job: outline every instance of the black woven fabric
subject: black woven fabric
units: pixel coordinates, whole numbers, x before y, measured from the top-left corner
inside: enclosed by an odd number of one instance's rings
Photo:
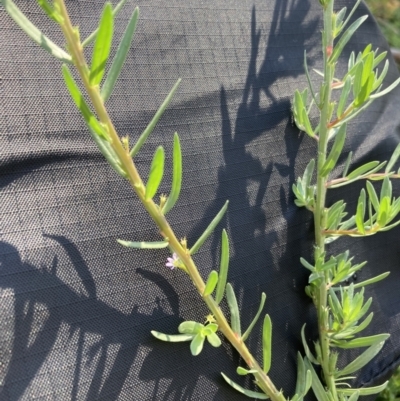
[[[63,84],[60,64],[31,42],[0,7],[0,399],[6,401],[29,400],[173,400],[232,401],[246,399],[221,380],[220,371],[254,391],[250,378],[239,378],[234,371],[242,361],[226,342],[218,349],[206,345],[199,357],[191,357],[188,344],[165,344],[151,337],[150,329],[173,334],[182,320],[203,320],[207,312],[187,277],[181,271],[171,271],[164,266],[169,252],[129,250],[118,245],[115,240],[158,240],[157,230],[125,182],[110,169],[93,144],[83,122]],[[220,228],[227,227],[231,245],[230,281],[239,297],[243,326],[247,326],[256,312],[263,290],[267,295],[266,309],[273,320],[273,364],[270,376],[288,397],[294,395],[296,351],[301,350],[300,328],[307,321],[307,338],[315,338],[315,311],[304,291],[308,274],[299,262],[300,255],[311,260],[313,241],[312,215],[294,205],[291,187],[315,152],[315,144],[292,125],[290,104],[294,89],[306,87],[302,63],[305,48],[312,68],[321,67],[320,36],[320,7],[317,0],[169,0],[139,0],[140,18],[133,45],[108,107],[120,136],[129,134],[133,142],[144,128],[178,77],[183,81],[174,100],[135,161],[145,177],[156,145],[163,144],[167,151],[166,174],[160,193],[169,192],[173,132],[179,132],[183,149],[184,178],[182,196],[168,217],[176,232],[192,245],[227,199],[230,209],[214,235],[195,257],[204,278],[219,263]],[[397,365],[400,352],[399,229],[373,237],[337,241],[329,248],[332,253],[348,249],[357,261],[369,260],[356,281],[391,269],[390,279],[367,288],[366,297],[373,296],[374,320],[367,332],[388,332],[392,335],[379,356],[356,376],[356,385],[378,384]],[[399,140],[399,89],[389,96],[378,100],[356,121],[351,122],[345,151],[353,150],[356,166],[368,160],[387,160]],[[84,38],[95,28],[104,0],[67,0],[71,16]],[[370,42],[383,51],[388,48],[371,17],[351,40],[338,69],[343,72],[350,49],[361,50]],[[43,16],[34,0],[18,0],[17,5],[58,44],[64,42],[56,26]],[[344,196],[352,213],[361,187],[351,186],[330,193],[329,203]],[[120,38],[134,7],[130,3],[117,19],[115,38]],[[260,328],[259,324],[248,342],[252,352],[261,357]],[[392,59],[385,86],[399,76]],[[344,355],[339,363],[349,362],[357,350]],[[350,6],[355,2],[340,0],[336,7]],[[363,5],[355,15],[367,13]]]

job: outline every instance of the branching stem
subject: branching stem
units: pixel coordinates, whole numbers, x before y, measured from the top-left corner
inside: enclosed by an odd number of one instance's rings
[[[211,295],[204,296],[205,283],[200,275],[199,271],[188,251],[177,238],[173,230],[162,213],[159,206],[151,199],[145,199],[145,187],[133,161],[120,139],[105,107],[98,85],[92,86],[89,80],[89,67],[86,61],[76,28],[72,26],[64,0],[55,0],[59,7],[63,20],[61,27],[66,40],[68,49],[90,99],[93,107],[101,123],[105,126],[111,139],[110,143],[121,163],[122,167],[127,172],[127,178],[143,205],[158,227],[162,236],[169,242],[170,248],[174,251],[185,266],[188,274],[197,290],[213,315],[221,332],[244,359],[250,369],[255,371],[254,375],[257,385],[274,401],[287,401],[282,392],[278,390],[250,352],[240,336],[233,331],[221,309]]]

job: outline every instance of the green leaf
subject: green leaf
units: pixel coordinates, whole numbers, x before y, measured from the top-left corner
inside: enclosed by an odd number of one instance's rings
[[[396,147],[385,169],[385,173],[390,173],[393,167],[396,163],[397,162],[399,157],[400,157],[400,142]]]
[[[113,149],[108,141],[104,139],[100,136],[89,126],[88,126],[90,134],[92,138],[96,144],[103,155],[111,166],[118,174],[124,178],[127,178],[128,176],[126,172],[122,167],[119,159],[117,155]]]
[[[395,81],[385,89],[377,93],[372,94],[370,97],[372,99],[376,99],[380,97],[385,95],[390,92],[396,87],[397,87],[400,82],[400,78],[399,78]]]
[[[200,248],[205,241],[212,233],[218,224],[220,222],[226,211],[229,203],[229,201],[226,201],[224,205],[209,225],[204,232],[192,247],[189,251],[191,255],[195,254]]]
[[[371,202],[376,212],[377,211],[379,210],[379,199],[375,190],[374,186],[368,181],[367,180],[366,184],[368,195]]]
[[[216,291],[215,300],[218,305],[224,296],[227,279],[229,263],[229,241],[227,233],[225,229],[222,230],[221,252],[220,267],[219,274],[219,278]]]
[[[302,327],[301,332],[301,336],[303,345],[307,358],[314,364],[318,365],[320,364],[312,354],[309,348],[305,338],[305,329],[306,325],[305,323]]]
[[[234,332],[239,336],[241,336],[240,314],[236,297],[233,288],[229,282],[226,286],[226,296],[228,305],[230,310],[231,318],[231,327]]]
[[[307,62],[307,58],[306,49],[304,52],[304,63],[303,63],[306,76],[310,91],[315,104],[318,104],[316,97],[316,96],[313,89],[312,84],[309,73]]]
[[[72,64],[72,60],[71,56],[53,42],[46,36],[34,25],[31,22],[20,10],[15,4],[12,0],[0,0],[1,3],[7,12],[10,16],[25,33],[34,41],[49,53],[56,58],[63,62]]]
[[[150,169],[149,177],[146,186],[146,190],[145,194],[146,200],[152,199],[156,193],[161,182],[163,176],[164,170],[164,160],[165,158],[163,146],[159,146],[154,154]]]
[[[373,278],[354,284],[354,288],[361,288],[367,285],[373,284],[382,280],[386,278],[390,273],[391,272],[385,272]]]
[[[362,331],[371,323],[373,316],[373,312],[371,312],[364,320],[361,324],[354,328],[352,332],[354,334],[358,333]]]
[[[217,284],[218,280],[218,274],[215,270],[211,271],[208,277],[203,295],[204,296],[206,296],[211,295],[215,288]]]
[[[338,160],[340,156],[345,142],[346,136],[346,132],[347,124],[341,125],[337,134],[331,150],[324,164],[321,169],[320,174],[322,177],[326,177],[333,169],[335,167]]]
[[[269,371],[271,366],[272,348],[272,323],[269,315],[267,314],[264,319],[263,330],[263,369],[264,373],[268,374]]]
[[[310,186],[312,177],[313,175],[315,164],[315,160],[313,159],[311,159],[309,163],[308,163],[303,175],[303,181],[302,179],[303,185],[306,188]]]
[[[358,7],[361,2],[361,0],[357,0],[357,1],[354,5],[352,9],[348,15],[346,19],[341,28],[342,30],[348,24],[352,16]]]
[[[249,390],[246,389],[242,387],[238,384],[233,381],[223,373],[221,371],[221,374],[226,382],[232,387],[239,392],[251,398],[265,400],[269,398],[267,395]]]
[[[376,343],[371,346],[359,356],[350,363],[344,368],[336,373],[335,376],[338,377],[346,376],[357,371],[363,367],[371,361],[378,353],[382,348],[384,344],[384,340]]]
[[[107,2],[104,7],[99,25],[99,29],[93,51],[89,77],[90,85],[94,86],[99,84],[103,76],[107,60],[110,52],[113,33],[113,16],[111,3]]]
[[[376,335],[357,338],[352,340],[346,341],[335,341],[334,344],[337,348],[338,347],[345,349],[364,347],[370,346],[376,343],[381,341],[385,341],[389,338],[390,334],[380,334]]]
[[[169,243],[169,242],[165,241],[155,242],[138,242],[126,241],[118,239],[117,238],[117,242],[122,245],[126,247],[140,249],[162,249],[168,247]]]
[[[217,334],[213,333],[211,333],[207,335],[207,339],[210,344],[214,347],[219,347],[221,345],[221,341]]]
[[[108,72],[104,83],[101,90],[101,95],[104,101],[107,101],[111,94],[114,88],[116,81],[125,62],[135,31],[137,23],[139,12],[138,6],[136,7],[130,20],[125,31],[122,39],[118,47],[110,68]]]
[[[348,180],[351,180],[365,175],[366,174],[370,174],[372,170],[374,170],[381,163],[378,161],[371,161],[361,166],[355,170],[353,171],[347,176]]]
[[[255,373],[258,371],[256,370],[248,370],[244,368],[239,366],[236,371],[238,375],[242,375],[243,376],[249,374]]]
[[[386,76],[389,69],[389,62],[387,59],[380,75],[376,80],[373,87],[373,91],[379,89],[382,84],[384,79]]]
[[[68,67],[64,64],[62,67],[62,71],[65,83],[69,91],[71,96],[84,118],[87,124],[94,132],[105,140],[109,140],[106,130],[92,113],[85,101]]]
[[[98,33],[99,28],[98,28],[93,32],[82,42],[82,46],[84,47],[88,45],[93,42],[96,38]],[[128,0],[121,0],[115,7],[113,10],[113,14],[114,20],[118,14],[127,1]]]
[[[181,334],[171,335],[158,332],[153,330],[151,333],[153,336],[159,340],[167,342],[180,342],[191,341],[194,337],[194,335]]]
[[[318,376],[309,360],[307,358],[303,361],[305,362],[305,367],[311,372],[312,378],[312,388],[315,395],[318,401],[330,401],[326,392]]]
[[[153,118],[146,128],[140,136],[137,142],[132,149],[129,156],[133,157],[137,154],[150,134],[170,103],[175,93],[176,92],[181,81],[179,78],[155,114]]]
[[[352,80],[350,76],[348,76],[345,81],[340,97],[337,109],[337,116],[339,119],[342,115],[345,109],[346,104],[348,100],[351,89]]]
[[[178,327],[178,331],[183,334],[197,334],[201,332],[204,328],[205,327],[203,324],[193,321],[183,321]]]
[[[357,389],[353,389],[339,388],[337,389],[339,393],[346,395],[351,395],[355,393],[355,392],[359,393],[360,396],[372,395],[377,394],[384,390],[388,384],[389,382],[387,381],[381,385],[373,387],[361,388]],[[349,400],[350,401],[350,397]]]
[[[263,310],[266,298],[266,294],[263,292],[261,296],[261,300],[259,308],[254,318],[250,324],[248,328],[244,334],[243,333],[242,340],[245,341],[247,339],[258,320],[262,311]]]
[[[167,199],[162,211],[164,215],[168,213],[173,207],[177,201],[179,197],[181,189],[182,179],[182,156],[180,142],[178,134],[175,132],[174,136],[173,155],[173,172],[171,192]]]
[[[385,197],[381,199],[377,218],[377,222],[380,227],[384,227],[388,221],[390,210],[390,198],[386,196]]]
[[[37,1],[40,6],[45,12],[47,16],[56,22],[60,24],[64,23],[63,22],[63,19],[61,15],[49,4],[47,0],[37,0]]]
[[[205,337],[202,333],[199,333],[195,335],[195,336],[192,340],[190,346],[190,350],[192,355],[195,356],[199,355],[201,352],[203,348]]]
[[[360,26],[368,17],[367,15],[357,19],[343,34],[334,48],[331,57],[330,56],[329,61],[330,63],[334,63],[337,61],[345,46],[348,42],[355,32]]]
[[[392,196],[392,184],[389,178],[389,177],[386,176],[383,181],[380,194],[380,199],[382,202],[382,199],[386,197],[390,200]]]
[[[366,194],[364,189],[362,189],[358,201],[357,209],[355,219],[356,225],[358,230],[361,234],[365,234],[364,218],[366,209]]]

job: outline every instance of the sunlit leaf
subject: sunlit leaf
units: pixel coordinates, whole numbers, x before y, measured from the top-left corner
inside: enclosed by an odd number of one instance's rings
[[[154,154],[150,169],[149,177],[146,186],[146,190],[145,194],[146,200],[152,199],[156,193],[161,182],[163,176],[164,170],[164,160],[165,158],[163,146],[159,146]]]
[[[99,25],[99,30],[97,35],[95,44],[93,49],[91,66],[90,67],[90,71],[89,80],[91,85],[98,85],[103,77],[106,63],[110,52],[113,33],[113,16],[111,3],[105,3]]]
[[[228,305],[230,310],[231,318],[231,327],[234,332],[239,336],[241,336],[241,332],[240,315],[237,301],[233,288],[229,282],[226,286],[226,297]]]
[[[136,7],[130,20],[125,31],[122,39],[118,47],[110,68],[108,72],[104,83],[101,90],[101,96],[105,102],[110,96],[113,90],[116,81],[121,71],[126,59],[135,31],[138,17],[139,13],[139,9]]]
[[[215,270],[211,271],[208,277],[203,295],[204,296],[206,296],[211,295],[215,288],[217,284],[218,280],[218,274]]]
[[[171,335],[158,332],[153,330],[151,333],[154,337],[162,341],[169,342],[180,342],[191,341],[194,337],[194,335],[182,334]]]
[[[130,153],[131,157],[135,157],[145,142],[147,138],[151,133],[154,129],[155,126],[163,114],[170,103],[175,93],[176,92],[181,81],[179,78],[155,114],[153,118],[146,128],[140,136],[138,140],[132,149]]]
[[[0,0],[1,3],[7,12],[10,16],[25,33],[34,41],[53,56],[63,62],[72,64],[72,59],[70,55],[58,46],[53,42],[38,29],[20,10],[12,0]]]
[[[261,296],[261,300],[259,308],[256,314],[245,333],[243,334],[242,339],[244,341],[247,339],[258,320],[260,316],[264,306],[266,298],[266,294],[262,292]]]
[[[164,215],[168,213],[173,207],[177,201],[179,197],[181,189],[182,179],[182,155],[179,137],[177,133],[174,134],[173,157],[173,172],[171,192],[168,197],[166,202],[162,210]]]
[[[241,386],[233,381],[223,373],[221,371],[221,374],[226,382],[232,387],[239,392],[251,398],[266,400],[269,398],[267,395],[249,390],[246,389]]]
[[[126,247],[134,248],[139,249],[162,249],[168,247],[169,243],[169,242],[165,241],[155,242],[140,242],[126,241],[118,239],[117,238],[117,242],[122,245]]]
[[[190,254],[193,254],[197,252],[205,241],[212,233],[216,227],[223,217],[227,209],[229,202],[230,201],[226,201],[224,205],[209,225],[204,232],[196,242],[191,248],[190,250]]]
[[[229,263],[229,241],[227,233],[224,228],[222,232],[221,251],[220,267],[219,274],[219,278],[216,291],[215,298],[216,303],[219,304],[224,296],[227,279]]]
[[[271,366],[272,350],[272,323],[269,315],[267,314],[264,319],[263,330],[263,370],[266,375],[269,371]]]

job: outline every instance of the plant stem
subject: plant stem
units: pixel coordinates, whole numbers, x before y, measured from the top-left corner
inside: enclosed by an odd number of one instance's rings
[[[322,107],[320,113],[320,130],[318,146],[317,178],[316,199],[316,204],[314,212],[315,242],[315,261],[323,257],[325,250],[325,206],[327,187],[326,189],[327,178],[320,175],[320,173],[326,160],[329,130],[332,85],[334,74],[334,64],[330,63],[329,58],[333,49],[333,32],[332,28],[333,14],[333,0],[330,0],[324,8],[323,52],[324,72],[323,92]],[[325,273],[325,278],[320,285],[318,299],[317,298],[319,336],[321,348],[321,364],[326,384],[334,399],[338,399],[333,375],[329,367],[330,352],[329,339],[327,333],[329,329],[328,312],[328,294],[327,290],[328,282],[328,273]]]
[[[145,187],[133,161],[129,154],[129,150],[125,149],[106,110],[98,85],[94,86],[90,85],[89,76],[89,68],[83,52],[83,48],[78,35],[71,22],[65,5],[64,0],[56,0],[64,21],[61,27],[67,42],[67,46],[93,106],[100,121],[107,127],[113,149],[118,157],[133,189],[159,229],[161,234],[185,266],[188,274],[197,290],[213,315],[221,332],[244,359],[251,370],[255,370],[254,375],[257,385],[274,401],[287,401],[282,393],[278,390],[250,352],[240,336],[233,331],[222,311],[211,295],[204,296],[205,284],[195,264],[188,251],[177,238],[173,230],[162,213],[159,206],[155,204],[153,200],[145,198]]]

